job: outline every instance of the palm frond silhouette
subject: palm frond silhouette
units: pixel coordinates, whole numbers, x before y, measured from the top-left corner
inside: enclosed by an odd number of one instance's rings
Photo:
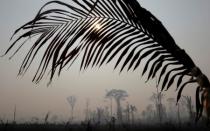
[[[44,48],[44,52],[36,73],[33,79],[34,82],[38,83],[43,77],[46,72],[50,67],[50,80],[52,80],[56,72],[60,75],[62,69],[68,65],[72,65],[79,56],[82,57],[80,69],[83,70],[90,66],[100,66],[108,63],[117,58],[117,60],[114,68],[120,67],[120,71],[125,70],[137,70],[143,59],[147,58],[142,74],[143,76],[147,71],[148,73],[147,79],[149,80],[158,75],[158,84],[162,81],[162,90],[168,90],[177,78],[177,91],[178,89],[177,101],[178,101],[185,86],[190,83],[198,83],[196,94],[197,120],[201,117],[204,105],[203,106],[204,101],[210,101],[202,93],[203,90],[210,92],[210,84],[208,79],[195,64],[185,51],[178,46],[167,30],[162,24],[154,15],[144,8],[135,0],[99,0],[95,1],[91,0],[73,0],[75,6],[59,1],[51,1],[45,4],[39,11],[35,18],[22,26],[15,31],[13,37],[18,34],[18,37],[7,50],[5,55],[14,48],[16,48],[12,57],[18,52],[28,39],[34,38],[35,42],[32,43],[31,47],[23,61],[19,71],[19,75],[23,75],[28,69],[39,52]],[[47,8],[53,4],[58,5],[63,8]],[[185,76],[192,77],[188,80],[184,79]]]

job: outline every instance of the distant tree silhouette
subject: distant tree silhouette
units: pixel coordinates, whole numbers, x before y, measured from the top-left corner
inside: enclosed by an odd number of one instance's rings
[[[165,116],[166,118],[166,109],[164,105],[163,104],[163,100],[165,95],[161,92],[158,90],[158,86],[157,79],[156,80],[156,88],[157,92],[156,93],[152,93],[154,94],[150,97],[150,100],[154,103],[156,110],[156,115],[159,120],[160,124],[164,118]]]
[[[178,77],[177,86],[178,93],[177,98],[178,102],[185,86],[191,83],[197,83],[198,85],[196,93],[196,121],[200,118],[205,107],[207,112],[209,106],[205,106],[210,103],[210,83],[207,77],[203,74],[199,68],[188,55],[185,51],[178,46],[171,35],[163,25],[151,12],[140,6],[137,0],[98,0],[94,1],[84,0],[73,0],[74,4],[69,4],[55,0],[46,3],[38,12],[34,19],[25,24],[16,30],[12,38],[18,35],[12,44],[5,53],[5,56],[12,49],[16,48],[10,59],[19,51],[26,41],[32,38],[36,39],[32,43],[30,48],[21,66],[18,74],[23,75],[27,71],[37,55],[37,54],[42,53],[42,57],[36,73],[33,80],[36,83],[40,82],[47,70],[50,70],[50,80],[52,80],[56,72],[60,75],[61,71],[68,65],[72,65],[79,56],[82,57],[80,69],[85,69],[90,66],[100,66],[113,60],[117,57],[115,68],[121,65],[120,70],[121,71],[127,68],[127,70],[136,70],[144,58],[148,58],[144,67],[142,74],[143,76],[148,70],[148,80],[152,79],[159,73],[158,84],[162,81],[162,90],[168,90]],[[52,8],[53,3],[59,5],[57,8]],[[43,53],[42,48],[46,48]],[[182,82],[184,78],[186,82]],[[198,96],[202,95],[202,99]],[[210,114],[208,111],[208,118]]]
[[[181,126],[182,120],[181,122],[180,109],[180,103],[178,101],[177,106],[177,117],[179,126]]]
[[[124,101],[127,96],[128,98],[128,95],[126,91],[122,90],[118,89],[120,90],[115,89],[111,89],[113,90],[108,91],[106,95],[107,98],[110,98],[111,97],[115,99],[117,106],[117,117],[120,123],[121,121],[122,123],[122,111],[121,102],[123,99]]]
[[[193,110],[194,106],[193,106],[191,97],[189,96],[183,96],[182,99],[182,103],[187,109],[189,116],[189,122],[191,123],[194,119],[195,116]]]
[[[131,111],[131,116],[132,124],[134,125],[135,120],[135,116],[134,113],[137,112],[137,109],[135,105],[130,105],[130,111],[131,109],[130,113]]]
[[[13,118],[13,122],[15,125],[16,121],[16,115],[17,111],[16,106],[15,104],[14,111]]]
[[[44,121],[45,124],[48,124],[48,120],[51,113],[50,112],[49,110],[45,116]]]
[[[164,94],[160,93],[162,92],[156,92],[158,93],[153,93],[153,94],[150,98],[151,101],[155,103],[154,104],[156,109],[156,115],[159,120],[160,124],[164,118],[165,116],[166,118],[166,112],[165,107],[162,102],[163,97],[164,99]]]
[[[104,113],[104,109],[99,107],[97,109],[97,118],[99,120],[97,120],[99,124],[102,120],[102,118]]]
[[[105,95],[105,98],[108,98],[110,101],[110,117],[114,116],[113,115],[113,98],[111,97],[106,97]],[[110,91],[106,90],[106,94]]]
[[[86,99],[86,103],[85,116],[85,120],[86,122],[90,121],[90,113],[89,115],[90,111],[89,107],[90,103],[90,100],[88,99]]]
[[[76,99],[77,100],[75,96],[71,96],[67,97],[67,100],[71,107],[71,120],[73,120],[74,116],[73,117],[74,112],[74,108],[76,103]]]
[[[126,114],[125,113],[126,117],[127,124],[134,124],[134,113],[138,111],[137,110],[136,106],[129,104],[129,102],[127,102],[126,109],[124,110]]]

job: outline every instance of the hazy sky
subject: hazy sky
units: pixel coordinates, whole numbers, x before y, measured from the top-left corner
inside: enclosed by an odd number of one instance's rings
[[[90,99],[90,105],[92,109],[96,108],[98,106],[104,106],[110,104],[106,101],[104,101],[105,89],[109,90],[114,88],[126,90],[130,95],[127,101],[137,106],[139,111],[142,111],[148,103],[148,99],[155,90],[155,86],[154,82],[143,83],[146,79],[140,76],[141,72],[141,68],[135,72],[124,72],[119,75],[118,70],[114,71],[112,63],[99,69],[97,68],[89,69],[83,72],[79,72],[78,64],[74,64],[71,69],[62,73],[61,77],[55,78],[53,83],[50,87],[46,87],[47,78],[37,85],[31,82],[33,76],[35,72],[33,66],[24,77],[17,77],[19,67],[23,59],[24,49],[22,52],[17,54],[12,60],[8,61],[8,56],[0,59],[0,118],[7,119],[11,119],[15,104],[17,107],[17,119],[30,119],[33,115],[41,118],[49,111],[65,118],[70,114],[70,107],[67,102],[66,98],[71,95],[76,95],[78,100],[76,104],[77,116],[82,117],[84,113],[84,108],[86,99]],[[160,19],[172,35],[180,47],[185,49],[195,62],[210,79],[209,58],[209,53],[210,45],[209,41],[210,35],[210,13],[210,0],[139,0],[142,6],[151,11],[156,17]],[[9,46],[11,44],[9,40],[14,30],[26,22],[32,19],[43,4],[50,0],[0,0],[0,54],[3,54],[4,52]],[[175,88],[171,88],[170,92],[165,92],[167,97],[175,96]],[[190,94],[194,97],[194,88],[189,88],[184,91],[185,94]],[[68,2],[71,0],[62,0]]]

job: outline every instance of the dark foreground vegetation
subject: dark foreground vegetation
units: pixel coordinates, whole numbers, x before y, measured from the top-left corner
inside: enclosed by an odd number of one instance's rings
[[[154,131],[152,130],[159,131],[157,130],[166,131],[209,131],[210,129],[210,128],[204,125],[198,124],[199,125],[193,124],[187,124],[177,125],[172,123],[156,124],[153,125],[149,124],[128,125],[127,124],[115,125],[116,126],[110,125],[104,125],[94,124],[96,125],[88,124],[68,124],[70,123],[64,124],[33,124],[29,123],[21,124],[15,124],[9,123],[7,124],[1,124],[0,127],[0,131],[37,131],[41,130],[46,131]]]

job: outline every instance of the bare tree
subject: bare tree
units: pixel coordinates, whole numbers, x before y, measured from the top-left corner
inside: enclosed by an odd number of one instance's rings
[[[104,118],[106,122],[108,120],[112,117],[109,111],[109,107],[107,106],[106,106],[104,108]]]
[[[195,119],[195,116],[193,110],[194,106],[193,106],[191,97],[189,96],[183,96],[182,99],[182,103],[186,108],[188,111],[189,117],[189,121],[190,123],[194,121],[193,120]]]
[[[86,118],[85,122],[91,121],[93,123],[97,123],[98,121],[98,116],[97,112],[98,114],[97,110],[89,110],[88,114],[88,118]]]
[[[74,112],[74,108],[77,100],[75,96],[71,96],[67,97],[67,100],[71,107],[71,120],[73,120],[74,116],[73,117]]]
[[[137,110],[136,106],[132,105],[130,105],[130,109],[131,115],[132,124],[136,123],[135,122],[135,114],[134,116],[135,112],[137,112]]]
[[[130,112],[131,114],[130,108],[130,104],[127,102],[126,108],[124,110],[127,123],[128,124],[130,124]]]
[[[110,101],[110,115],[112,118],[113,114],[113,97],[105,97],[108,98]],[[106,90],[106,94],[110,91]]]
[[[136,114],[134,113],[138,111],[137,110],[136,106],[132,105],[127,102],[126,109],[125,110],[127,123],[130,124],[134,125],[135,118],[134,114]]]
[[[16,113],[17,111],[16,106],[15,104],[14,110],[13,119],[13,123],[16,123]]]
[[[117,117],[120,122],[122,122],[122,113],[121,102],[123,99],[124,101],[127,96],[128,98],[128,95],[126,91],[122,90],[118,89],[120,90],[115,89],[111,89],[113,90],[108,91],[106,95],[106,98],[110,98],[111,97],[115,99],[117,106]]]
[[[180,127],[181,125],[181,121],[182,123],[180,113],[180,103],[178,101],[177,106],[177,113],[178,123]]]
[[[90,119],[89,112],[90,114],[89,104],[90,106],[90,100],[88,99],[86,99],[86,103],[85,116],[85,120],[87,123]]]
[[[162,103],[162,99],[164,98],[164,94],[160,93],[162,92],[156,92],[158,93],[153,93],[153,94],[150,98],[151,101],[154,102],[154,106],[155,104],[157,118],[158,118],[160,123],[161,123],[163,119],[166,115],[166,114],[165,110],[166,112],[164,105]]]
[[[48,111],[45,116],[44,121],[45,124],[48,124],[48,120],[51,113],[52,112]]]
[[[97,117],[98,121],[97,119],[98,123],[100,123],[102,122],[102,120],[104,113],[104,109],[99,107],[97,109]]]

